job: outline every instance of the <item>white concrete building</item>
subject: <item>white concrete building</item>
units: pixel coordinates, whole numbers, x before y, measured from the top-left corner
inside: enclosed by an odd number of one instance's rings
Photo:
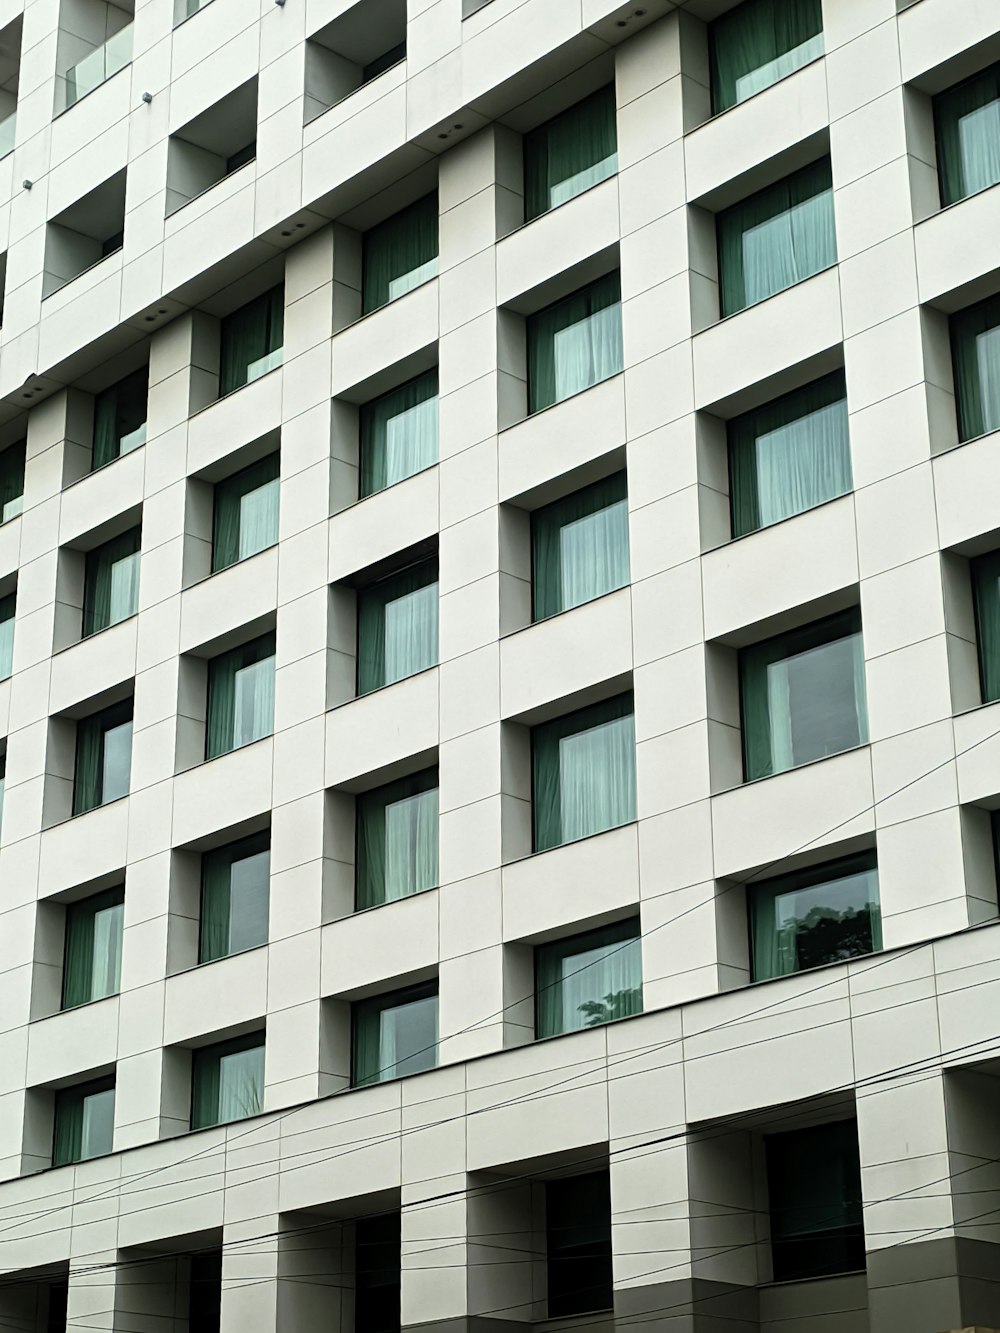
[[[995,811],[1000,809],[1000,4],[986,0],[0,0],[0,773],[0,1331],[148,1333],[518,1333],[528,1327],[681,1333],[935,1333],[1000,1326],[1000,942]]]

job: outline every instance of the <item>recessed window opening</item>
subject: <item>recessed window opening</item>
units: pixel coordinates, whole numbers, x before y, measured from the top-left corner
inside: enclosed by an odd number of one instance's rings
[[[1000,182],[1000,62],[934,97],[934,114],[941,201],[943,207],[958,202]]]
[[[141,534],[141,528],[136,527],[86,553],[83,617],[83,637],[87,637],[118,623],[136,614],[138,610]]]
[[[434,666],[438,661],[438,626],[439,606],[437,557],[415,564],[359,590],[357,598],[358,648],[358,694],[362,695],[396,682]]]
[[[22,44],[23,16],[19,16],[0,31],[0,160],[14,150],[16,135],[17,109]]]
[[[528,414],[542,410],[621,372],[623,366],[620,273],[616,270],[577,292],[529,316],[527,322]]]
[[[363,237],[362,256],[362,312],[367,314],[404,295],[438,274],[438,198],[434,192],[366,232]]]
[[[65,934],[62,1003],[63,1010],[117,994],[120,988],[124,910],[124,887],[117,887],[68,905],[65,912]]]
[[[272,632],[211,659],[208,668],[206,759],[212,759],[271,735],[273,731],[274,706],[275,636]]]
[[[821,0],[747,0],[712,23],[709,30],[710,67],[713,111],[719,113],[771,86],[824,53],[822,10]]]
[[[624,470],[531,513],[533,584],[533,615],[536,622],[588,602],[629,584],[630,574],[627,487]]]
[[[278,453],[273,453],[216,484],[214,489],[212,571],[216,572],[275,545],[278,540],[280,485],[280,461]]]
[[[630,920],[548,944],[538,946],[535,951],[535,1035],[541,1039],[596,1026],[642,1012],[642,974],[640,928],[638,917]]]
[[[133,32],[134,0],[76,0],[71,10],[65,5],[57,42],[57,112],[71,107],[131,63],[133,52]]]
[[[5,523],[20,515],[23,510],[23,500],[26,450],[26,441],[21,441],[0,452],[0,523]]]
[[[196,1049],[192,1055],[192,1087],[191,1130],[229,1123],[259,1114],[263,1107],[265,1042],[263,1032]]]
[[[323,28],[311,35],[306,42],[304,119],[307,123],[404,60],[406,55],[406,0],[360,0]]]
[[[436,1067],[438,1036],[438,990],[436,981],[357,1002],[352,1007],[352,1085],[361,1087],[421,1072]]]
[[[851,1120],[764,1136],[770,1218],[772,1270],[774,1281],[794,1281],[865,1269],[865,1250],[857,1124]]]
[[[615,89],[612,83],[524,136],[525,216],[528,221],[568,201],[616,173],[618,168]]]
[[[284,318],[284,284],[273,288],[223,318],[220,325],[220,396],[224,396],[262,377],[283,364]]]
[[[951,342],[960,440],[966,441],[1000,429],[1000,294],[952,315],[950,323]]]
[[[203,853],[202,870],[199,962],[204,963],[257,947],[267,942],[268,934],[270,858],[270,834],[266,832]]]
[[[58,1090],[55,1095],[54,1110],[53,1166],[70,1164],[109,1154],[113,1148],[114,1111],[115,1107],[115,1080],[113,1076]]]
[[[126,173],[123,169],[51,219],[46,226],[43,297],[49,296],[121,248],[124,240]]]
[[[357,803],[356,907],[362,910],[413,895],[438,886],[438,771],[432,768],[358,795]]]
[[[170,135],[168,143],[166,210],[169,216],[225,178],[253,161],[256,156],[258,102],[258,83],[256,77],[235,89]]]
[[[73,815],[80,814],[123,797],[129,792],[132,745],[132,722],[133,702],[130,698],[77,722],[73,806]]]
[[[359,416],[360,454],[360,497],[365,498],[438,463],[439,416],[438,405],[438,370],[434,368],[362,406]]]
[[[137,371],[96,394],[94,401],[94,430],[92,468],[96,470],[139,447],[145,443],[148,411],[148,366],[144,366]]]

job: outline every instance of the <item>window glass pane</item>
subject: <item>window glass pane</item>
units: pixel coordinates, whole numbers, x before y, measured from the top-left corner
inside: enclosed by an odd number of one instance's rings
[[[223,319],[220,328],[220,395],[224,395],[244,385],[272,366],[262,364],[283,348],[284,286],[277,286]]]
[[[610,85],[524,137],[524,151],[526,203],[526,221],[571,199],[617,172],[617,147],[614,85]]]
[[[22,513],[25,463],[25,446],[23,442],[5,449],[0,455],[0,521],[6,522]]]
[[[776,773],[868,742],[863,647],[857,611],[838,616],[744,650],[740,660],[746,780]]]
[[[743,101],[780,80],[824,53],[821,0],[748,0],[712,24],[710,30],[710,49],[713,110],[717,113]]]
[[[939,172],[942,204],[947,206],[1000,182],[1000,65],[995,65],[954,88],[939,95],[934,102]]]
[[[545,1183],[548,1317],[552,1318],[613,1308],[613,1292],[610,1183],[607,1170]]]
[[[214,489],[213,540],[213,573],[275,544],[278,538],[280,491],[278,454],[273,454],[217,484]]]
[[[128,531],[88,553],[86,561],[83,618],[83,636],[103,630],[135,614],[138,608],[141,532],[139,527]]]
[[[124,907],[122,901],[95,911],[93,919],[93,960],[91,998],[95,1000],[119,993],[120,986]]]
[[[110,571],[110,595],[109,624],[114,624],[137,613],[138,607],[139,553],[137,552],[112,563]]]
[[[397,1333],[400,1328],[401,1228],[399,1212],[384,1217],[359,1219],[356,1226],[355,1263],[355,1306],[354,1333]]]
[[[857,1128],[854,1120],[765,1136],[773,1274],[776,1282],[864,1269],[865,1257]]]
[[[982,696],[984,704],[1000,699],[1000,552],[994,552],[973,561],[971,566]]]
[[[400,1077],[432,1068],[436,1065],[437,1023],[438,999],[435,995],[383,1009],[380,1018],[380,1063],[382,1080]]]
[[[536,1038],[543,1038],[598,1025],[642,1011],[641,950],[638,921],[630,921],[550,945],[540,946],[536,951]]]
[[[269,657],[236,670],[234,680],[234,711],[233,748],[238,748],[271,734],[273,730],[274,688],[274,657]]]
[[[103,743],[103,768],[102,805],[128,794],[130,777],[132,734],[132,721],[130,720],[108,729],[104,734]]]
[[[239,558],[244,559],[276,543],[278,534],[278,503],[280,482],[276,478],[257,489],[244,494],[240,500],[239,537]]]
[[[758,981],[865,954],[882,947],[877,871],[873,854],[855,858],[762,884],[750,890],[750,906],[753,980]]]
[[[222,1248],[194,1254],[190,1257],[189,1301],[187,1333],[220,1333],[222,1289]]]
[[[357,859],[357,906],[359,910],[375,906],[435,887],[438,882],[438,782],[435,768],[364,794],[358,798]]]
[[[532,520],[534,573],[533,578],[534,614],[539,619],[574,607],[626,585],[629,580],[628,512],[625,477],[623,472],[534,513]]]
[[[96,470],[137,447],[145,441],[148,396],[148,366],[143,368],[96,395],[94,403],[94,430],[92,466]]]
[[[233,860],[231,865],[229,925],[229,952],[234,953],[266,943],[268,932],[269,881],[270,850],[263,850],[252,855]]]
[[[438,373],[435,369],[362,407],[360,419],[361,469],[360,494],[362,498],[386,488],[438,462]]]
[[[411,290],[437,274],[438,242],[438,202],[435,194],[426,197],[365,234],[363,246],[363,312],[368,313]]]
[[[120,988],[121,957],[123,922],[123,889],[114,889],[70,905],[66,908],[62,1003],[64,1009],[117,993]]]
[[[958,409],[960,439],[967,440],[1000,429],[1000,297],[994,297],[951,317],[952,348]]]
[[[626,823],[635,818],[634,725],[632,695],[628,694],[535,728],[532,734],[533,763],[535,851],[540,851]]]
[[[11,675],[12,669],[13,646],[16,608],[16,596],[12,594],[0,600],[0,679],[5,679]]]
[[[808,509],[848,492],[852,487],[846,393],[843,372],[838,372],[728,423],[733,536],[740,536]]]
[[[223,1124],[257,1114],[262,1109],[264,1069],[264,1045],[257,1045],[250,1048],[221,1055],[219,1059],[219,1101],[217,1123]]]
[[[438,663],[438,593],[436,560],[414,566],[361,591],[358,596],[358,690],[362,694],[420,672]]]
[[[541,410],[620,372],[623,362],[620,297],[620,275],[615,272],[568,298],[529,317],[527,327],[529,413]]]
[[[830,160],[824,159],[754,195],[718,217],[723,316],[730,315],[791,286],[835,263],[837,257]]]
[[[83,1101],[80,1160],[86,1160],[108,1154],[113,1150],[113,1137],[115,1094],[114,1087],[85,1097]]]

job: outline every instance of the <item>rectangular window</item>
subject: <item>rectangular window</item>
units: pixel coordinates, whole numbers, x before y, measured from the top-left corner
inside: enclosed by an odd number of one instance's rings
[[[279,285],[222,319],[220,329],[220,396],[224,396],[262,376],[282,364],[284,307],[284,287]]]
[[[6,753],[0,755],[0,826],[2,826],[3,808],[4,804],[5,790]]]
[[[116,994],[120,989],[124,904],[124,889],[119,886],[66,907],[62,1008],[67,1009]]]
[[[859,610],[853,609],[741,650],[739,661],[745,780],[749,781],[780,772],[867,743],[868,737],[863,647]]]
[[[438,198],[432,193],[365,233],[363,239],[363,313],[367,314],[412,290],[438,274]]]
[[[635,919],[535,948],[535,1037],[540,1039],[595,1026],[642,1012],[642,976],[639,920]]]
[[[360,411],[360,497],[365,498],[438,463],[439,414],[438,409],[438,372],[435,368],[363,406]]]
[[[412,895],[437,886],[438,882],[438,774],[436,768],[399,780],[357,797],[357,909],[361,910]]]
[[[573,198],[617,172],[617,143],[615,89],[612,83],[524,136],[525,215],[527,222]]]
[[[973,594],[982,698],[985,704],[1000,699],[1000,550],[974,560],[971,565]]]
[[[269,906],[269,833],[263,833],[204,853],[202,860],[201,908],[199,962],[203,963],[254,948],[267,942]]]
[[[208,668],[208,698],[206,740],[206,759],[212,759],[273,734],[274,709],[275,635],[271,633],[210,660]]]
[[[113,1148],[115,1089],[114,1078],[108,1078],[58,1090],[55,1094],[54,1117],[53,1166],[70,1164],[109,1154]]]
[[[83,636],[87,637],[135,615],[138,609],[141,531],[138,526],[87,553],[86,561],[83,616]]]
[[[1000,429],[1000,296],[995,296],[952,316],[950,326],[960,440],[965,441]]]
[[[187,1333],[220,1333],[221,1321],[222,1279],[223,1257],[221,1247],[205,1253],[191,1255],[189,1262],[189,1303]]]
[[[538,726],[532,732],[534,835],[534,851],[543,851],[635,820],[636,794],[633,700],[631,692]]]
[[[214,488],[213,537],[212,570],[216,572],[276,544],[278,539],[279,499],[279,456],[276,452],[218,483]]]
[[[845,376],[840,370],[728,422],[730,489],[733,537],[738,537],[807,510],[850,491],[852,485]]]
[[[235,1121],[258,1114],[263,1104],[265,1047],[263,1034],[256,1033],[245,1037],[195,1050],[192,1057],[192,1097],[191,1126],[192,1130]]]
[[[934,98],[934,111],[941,199],[942,206],[948,206],[1000,182],[1000,64],[996,64]]]
[[[362,695],[420,672],[438,663],[438,576],[436,559],[414,565],[358,592],[358,693]]]
[[[67,1333],[68,1303],[68,1279],[51,1281],[47,1286],[48,1302],[48,1308],[45,1328],[47,1333]]]
[[[837,255],[830,160],[825,158],[755,194],[719,215],[718,230],[722,316],[729,316],[786,289],[836,263]]]
[[[406,55],[406,40],[394,46],[362,68],[362,86],[377,77],[405,59]]]
[[[7,679],[12,674],[12,664],[16,606],[16,594],[12,593],[0,599],[0,679]]]
[[[123,797],[129,791],[132,739],[132,719],[133,701],[129,699],[77,722],[73,815],[80,814]]]
[[[773,1277],[775,1281],[797,1280],[865,1269],[865,1253],[857,1125],[850,1120],[765,1136]]]
[[[582,604],[627,585],[630,575],[627,490],[626,473],[621,472],[534,512],[531,517],[533,569],[533,614],[536,621]]]
[[[528,317],[527,324],[528,394],[528,413],[540,411],[621,372],[623,365],[620,274],[616,271],[576,293]]]
[[[93,470],[97,470],[145,443],[146,435],[148,399],[148,365],[97,394],[94,401],[94,429],[92,463]]]
[[[548,1318],[557,1318],[613,1308],[613,1290],[610,1184],[607,1170],[545,1183],[547,1258]]]
[[[352,1007],[352,1081],[354,1086],[365,1086],[417,1073],[435,1067],[437,1063],[438,1021],[438,990],[436,981],[358,1002]]]
[[[713,112],[717,114],[771,86],[824,53],[821,0],[748,0],[710,25],[709,38]]]
[[[882,948],[881,923],[875,853],[865,853],[747,887],[750,923],[752,980],[760,981],[871,953]]]
[[[0,455],[0,522],[4,523],[22,514],[25,468],[26,445],[23,441],[4,450]]]
[[[389,1215],[361,1219],[355,1225],[355,1298],[354,1333],[399,1333],[401,1321],[401,1215],[397,1212]]]

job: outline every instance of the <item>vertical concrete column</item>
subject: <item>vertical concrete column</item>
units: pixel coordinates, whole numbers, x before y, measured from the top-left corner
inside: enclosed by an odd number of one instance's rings
[[[279,1126],[266,1121],[261,1130],[240,1144],[242,1186],[226,1190],[223,1241],[221,1333],[276,1333],[281,1220],[278,1210],[278,1177],[274,1168],[278,1153]]]
[[[907,138],[907,106],[900,74],[895,0],[877,0],[865,6],[824,5],[832,162],[857,525],[858,553],[884,941],[890,947],[973,923],[994,912],[975,873],[966,885],[967,837],[954,796],[952,699],[931,455],[954,441],[954,414],[945,318],[919,306],[912,229],[915,197],[910,184],[927,173],[922,163],[916,173]],[[913,773],[937,769],[896,799],[885,799]],[[897,608],[906,605],[913,612],[901,620]]]
[[[314,1097],[329,1090],[321,1054],[320,946],[324,899],[324,747],[329,653],[328,523],[331,491],[331,341],[334,309],[334,228],[328,226],[288,252],[285,275],[284,401],[296,409],[282,420],[280,517],[271,852],[270,943],[265,1104],[268,1109]]]
[[[440,872],[441,894],[440,1030],[442,1062],[467,1058],[502,1046],[503,972],[500,913],[500,874],[506,794],[499,689],[499,645],[502,571],[498,490],[498,329],[494,243],[520,216],[519,140],[496,125],[480,132],[442,157],[440,165],[440,545]]]
[[[710,817],[710,754],[716,731],[707,694],[701,587],[699,429],[694,410],[691,333],[706,279],[697,269],[685,202],[683,133],[707,99],[707,52],[703,25],[673,13],[616,50],[622,293],[630,528],[637,781],[644,989],[647,1005],[670,1004],[719,989]],[[676,926],[665,924],[687,912]]]

